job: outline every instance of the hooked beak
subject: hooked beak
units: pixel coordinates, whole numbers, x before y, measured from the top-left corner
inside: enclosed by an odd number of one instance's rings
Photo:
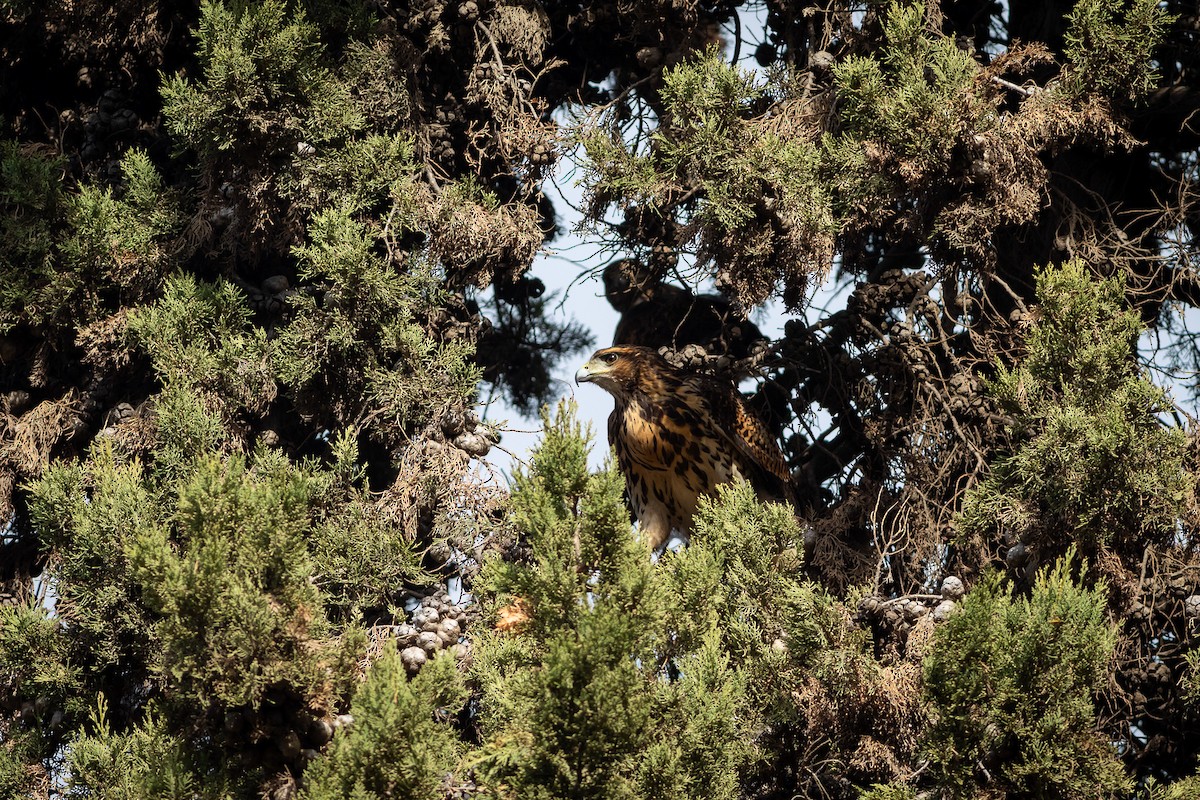
[[[611,376],[613,365],[605,362],[599,358],[593,357],[580,367],[575,376],[576,384],[589,383],[595,383],[602,388],[610,391],[609,387],[613,382]]]
[[[584,364],[575,374],[575,381],[576,385],[591,381],[594,379],[592,370],[595,360],[593,359]]]

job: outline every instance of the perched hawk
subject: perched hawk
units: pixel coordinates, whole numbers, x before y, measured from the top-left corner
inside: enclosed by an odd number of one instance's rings
[[[689,344],[701,344],[710,354],[746,358],[755,343],[765,338],[754,324],[736,312],[728,299],[716,294],[696,295],[684,288],[666,283],[646,265],[632,259],[621,259],[608,264],[603,273],[605,295],[614,309],[622,314],[614,334],[613,345],[637,345],[655,349],[665,346],[678,350]]]
[[[782,453],[763,424],[752,413],[735,387],[706,374],[683,372],[646,347],[616,346],[599,350],[576,374],[577,383],[592,382],[612,394],[616,403],[608,424],[609,440],[616,452],[619,467],[626,479],[632,509],[652,550],[665,543],[672,530],[688,533],[700,494],[712,494],[717,486],[740,477],[752,484],[761,499],[794,501],[791,480]]]

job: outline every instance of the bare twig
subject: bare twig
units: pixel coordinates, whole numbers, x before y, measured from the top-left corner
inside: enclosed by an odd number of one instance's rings
[[[881,602],[880,605],[885,606],[895,604],[907,600],[916,600],[920,601],[931,600],[940,600],[944,597],[939,594],[909,594],[900,596]]]
[[[998,76],[992,76],[990,80],[996,84],[1019,94],[1027,98],[1031,96],[1037,91],[1037,87],[1024,87],[1003,79]]]

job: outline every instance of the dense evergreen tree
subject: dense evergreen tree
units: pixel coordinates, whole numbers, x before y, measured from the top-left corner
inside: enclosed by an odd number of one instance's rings
[[[850,3],[500,0],[249,0],[191,3],[2,1],[0,15],[0,797],[870,798],[1190,798],[1200,793],[1200,570],[1194,376],[1199,368],[1198,16],[1177,0]],[[560,224],[543,188],[565,158],[579,162],[584,231],[602,249],[640,261],[645,281],[720,293],[732,316],[777,299],[784,336],[739,358],[695,345],[664,355],[691,368],[755,378],[753,402],[783,441],[804,507],[761,506],[746,485],[729,485],[701,506],[688,547],[652,560],[630,526],[618,472],[587,472],[588,437],[567,406],[543,411],[543,442],[508,487],[473,472],[504,434],[475,411],[481,385],[530,410],[550,400],[551,372],[590,343],[586,330],[557,322],[531,262]]]

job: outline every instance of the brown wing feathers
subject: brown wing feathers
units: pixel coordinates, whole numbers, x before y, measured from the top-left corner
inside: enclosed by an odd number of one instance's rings
[[[717,387],[718,394],[718,431],[731,442],[748,471],[757,473],[758,480],[747,478],[761,494],[795,504],[795,500],[791,477],[783,454],[765,425],[750,409],[740,394],[731,386]]]

